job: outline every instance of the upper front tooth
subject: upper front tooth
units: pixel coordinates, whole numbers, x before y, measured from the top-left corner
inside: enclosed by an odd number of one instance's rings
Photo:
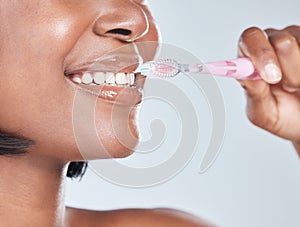
[[[80,84],[82,82],[81,78],[76,76],[72,76],[71,79],[73,82]]]
[[[107,72],[105,76],[105,79],[106,83],[110,84],[114,84],[115,82],[114,74],[115,76],[115,74],[111,72]]]
[[[105,82],[105,73],[101,72],[98,72],[94,73],[94,82],[99,85],[104,84]]]
[[[89,84],[93,82],[93,78],[91,74],[92,73],[85,72],[83,75],[81,81],[82,79],[82,83],[87,84]]]
[[[130,82],[129,84],[132,85],[134,84],[135,78],[135,74],[133,73],[131,73],[129,74]]]
[[[127,79],[125,75],[125,73],[117,73],[116,76],[116,83],[122,85],[128,84],[129,81]]]

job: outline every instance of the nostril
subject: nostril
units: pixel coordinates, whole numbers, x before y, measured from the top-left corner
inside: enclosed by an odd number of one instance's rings
[[[115,28],[117,29],[112,29],[106,32],[106,34],[115,34],[127,36],[131,35],[133,33],[129,30],[120,28]]]

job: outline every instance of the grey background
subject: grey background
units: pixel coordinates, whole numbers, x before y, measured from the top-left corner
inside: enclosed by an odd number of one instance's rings
[[[220,226],[229,227],[280,227],[285,226],[292,227],[300,226],[299,212],[300,208],[300,169],[298,158],[290,143],[269,134],[251,125],[244,114],[245,102],[244,94],[238,83],[230,79],[216,78],[224,97],[226,109],[226,134],[223,147],[218,158],[212,167],[204,174],[198,174],[200,162],[205,150],[210,131],[210,116],[205,103],[201,95],[191,89],[189,94],[192,101],[196,103],[201,115],[200,122],[202,135],[198,150],[186,168],[174,178],[167,182],[154,187],[138,189],[120,187],[104,180],[89,169],[81,182],[68,180],[66,202],[70,206],[101,210],[131,207],[171,207],[191,212]],[[300,15],[300,3],[292,0],[282,1],[263,1],[259,0],[247,1],[230,0],[226,1],[175,0],[167,1],[150,0],[150,5],[162,31],[164,41],[187,49],[204,61],[212,61],[236,57],[238,37],[244,28],[254,25],[264,28],[271,27],[282,28],[287,25],[299,23]],[[146,139],[149,132],[148,122],[155,112],[158,118],[168,116],[166,124],[168,129],[167,134],[171,138],[157,151],[150,154],[137,154],[123,161],[126,165],[138,167],[152,166],[164,161],[171,155],[177,139],[181,136],[177,133],[180,126],[176,115],[161,103],[157,103],[149,101],[142,111],[141,121],[143,134]],[[189,87],[188,81],[178,80],[179,85]]]

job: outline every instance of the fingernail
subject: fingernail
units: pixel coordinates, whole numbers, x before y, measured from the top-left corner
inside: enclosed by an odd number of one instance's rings
[[[265,78],[267,81],[268,82],[277,82],[281,80],[282,76],[281,72],[277,65],[273,64],[274,63],[270,63],[266,65],[264,69],[265,69]]]

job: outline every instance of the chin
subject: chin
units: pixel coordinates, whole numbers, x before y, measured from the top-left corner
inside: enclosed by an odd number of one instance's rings
[[[108,125],[108,130],[107,130],[103,134],[103,130],[100,136],[101,140],[108,155],[108,158],[124,158],[129,156],[134,153],[134,150],[138,144],[139,140],[139,130],[137,122],[139,109],[137,106],[131,108],[117,107],[119,109],[115,111],[118,112],[117,117],[114,117]]]
[[[94,120],[89,120],[88,118],[84,118],[79,124],[75,124],[75,139],[77,147],[77,150],[85,160],[94,160],[114,158],[124,158],[129,156],[134,153],[134,151],[139,141],[139,130],[137,122],[139,111],[139,105],[128,107],[129,106],[116,105],[99,101],[96,106]]]

